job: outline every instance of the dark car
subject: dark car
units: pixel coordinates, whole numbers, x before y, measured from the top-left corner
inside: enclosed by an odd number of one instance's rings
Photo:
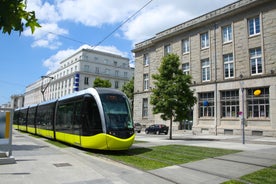
[[[134,123],[134,128],[135,132],[140,133],[142,128],[142,125],[139,123]]]
[[[148,134],[150,133],[159,134],[163,133],[167,135],[168,133],[169,127],[163,124],[153,124],[155,125],[151,125],[145,129],[145,133]]]

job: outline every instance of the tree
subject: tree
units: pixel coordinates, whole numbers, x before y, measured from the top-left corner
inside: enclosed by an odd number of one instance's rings
[[[152,76],[155,81],[154,82],[155,88],[152,89],[152,93],[150,102],[153,106],[153,114],[161,113],[161,118],[164,120],[170,120],[170,139],[172,139],[172,121],[178,121],[180,122],[188,118],[190,113],[191,109],[196,102],[196,97],[194,97],[194,93],[189,87],[191,83],[191,76],[183,73],[181,69],[179,69],[180,64],[179,61],[179,57],[175,54],[169,54],[162,58],[161,66],[158,68],[159,74],[153,74]]]
[[[36,19],[35,12],[33,11],[26,11],[26,0],[0,0],[0,31],[2,28],[2,32],[10,34],[12,30],[17,31],[20,33],[27,27],[30,27],[32,32],[33,33],[36,27],[42,27],[38,24],[38,20]]]
[[[94,86],[92,87],[99,87],[110,88],[112,85],[110,81],[109,80],[105,80],[98,77],[96,77],[96,79],[94,81]]]
[[[129,82],[125,83],[122,87],[122,90],[127,96],[130,101],[131,105],[132,112],[133,114],[133,108],[134,92],[134,77],[132,77],[132,78]]]
[[[134,76],[130,81],[126,83],[122,86],[122,90],[127,96],[131,101],[133,101],[134,95]]]

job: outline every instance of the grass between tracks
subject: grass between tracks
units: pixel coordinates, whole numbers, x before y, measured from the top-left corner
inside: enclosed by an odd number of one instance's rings
[[[207,158],[215,157],[238,152],[240,151],[235,150],[231,150],[211,148],[179,145],[168,145],[164,146],[159,146],[147,148],[133,148],[125,151],[107,152],[98,152],[88,153],[94,155],[107,157],[107,158],[118,161],[131,166],[144,170],[149,170],[156,169],[173,165],[182,164]]]
[[[273,166],[257,171],[241,177],[240,180],[232,180],[222,183],[225,184],[245,184],[249,183],[256,184],[275,184],[276,182],[276,165],[273,165]]]

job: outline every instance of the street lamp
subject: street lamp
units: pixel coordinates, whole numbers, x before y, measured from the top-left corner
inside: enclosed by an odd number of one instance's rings
[[[41,84],[41,92],[43,97],[43,101],[45,101],[45,95],[44,97],[45,92],[49,85],[52,79],[53,81],[54,77],[48,76],[41,76],[42,81]],[[44,87],[43,84],[44,86],[43,82],[45,78],[49,78],[50,80]]]

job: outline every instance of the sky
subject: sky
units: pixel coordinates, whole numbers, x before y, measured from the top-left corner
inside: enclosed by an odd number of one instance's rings
[[[138,43],[153,37],[158,33],[162,31],[237,1],[235,0],[132,0],[27,0],[27,11],[35,11],[38,21],[41,26],[32,34],[29,28],[25,29],[21,34],[14,32],[7,34],[0,33],[0,61],[1,65],[0,72],[0,105],[9,102],[12,95],[24,94],[26,87],[40,79],[41,77],[58,68],[59,62],[71,55],[81,48],[91,48],[102,51],[114,53],[130,59],[130,65],[135,66],[134,56],[131,51],[135,46]]]

